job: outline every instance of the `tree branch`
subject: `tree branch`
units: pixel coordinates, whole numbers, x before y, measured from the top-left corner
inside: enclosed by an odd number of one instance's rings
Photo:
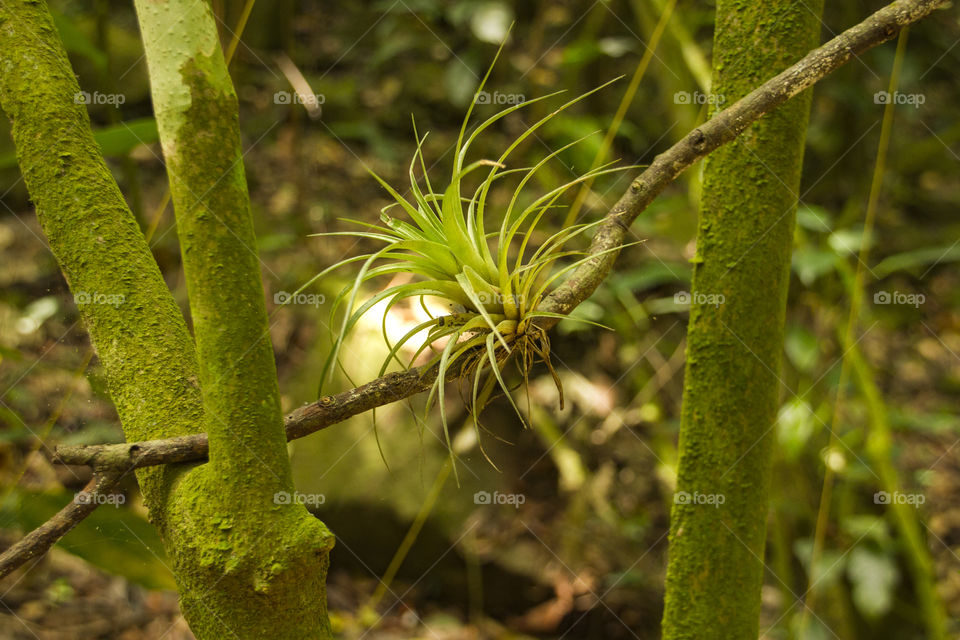
[[[87,516],[103,501],[98,498],[107,495],[125,474],[123,470],[111,469],[101,473],[96,473],[81,492],[55,515],[49,520],[0,554],[0,578],[4,577],[29,560],[47,553],[53,545]]]
[[[947,0],[898,0],[811,52],[798,62],[762,85],[694,130],[655,159],[636,179],[607,215],[591,243],[590,252],[597,254],[622,245],[629,227],[641,212],[685,169],[720,146],[734,139],[755,121],[812,85],[860,53],[892,38],[904,27],[926,17]],[[406,398],[429,389],[436,378],[436,366],[414,368],[404,372],[392,373],[335,396],[326,396],[289,414],[284,418],[287,441],[303,437],[368,410]],[[89,465],[107,478],[132,468],[205,460],[209,450],[206,433],[182,437],[122,444],[56,447],[55,461],[59,463]],[[613,251],[588,262],[577,269],[542,302],[541,310],[567,314],[591,295],[610,271],[618,252]],[[50,524],[62,516],[72,522],[59,537],[93,510],[72,509],[69,505],[56,517],[0,555],[0,578],[28,559],[45,552],[57,538],[47,539],[61,530]],[[556,319],[544,319],[542,323],[546,329],[556,324]],[[447,379],[456,379],[455,371]]]
[[[653,163],[634,180],[630,187],[610,211],[594,237],[589,251],[598,256],[579,267],[542,302],[540,309],[566,315],[591,295],[610,271],[619,251],[601,252],[621,246],[631,224],[680,173],[697,161],[722,145],[732,141],[749,126],[764,115],[811,86],[859,54],[894,37],[904,27],[925,17],[948,1],[944,0],[899,0],[888,5],[808,54],[799,61],[714,116],[654,159]],[[557,323],[557,319],[545,319],[541,325],[549,327]]]
[[[141,467],[188,462],[201,462],[207,460],[208,444],[206,433],[160,440],[101,445],[57,446],[54,458],[55,463],[92,466],[96,476],[85,490],[93,498],[74,500],[48,521],[0,554],[0,579],[29,560],[47,552],[52,545],[93,511],[100,504],[95,495],[104,495],[130,470]],[[300,438],[373,408],[405,398],[430,388],[436,376],[436,368],[420,368],[398,373],[393,373],[356,388],[334,396],[325,396],[317,402],[303,406],[284,418],[287,440]],[[90,491],[96,479],[96,487]]]
[[[151,95],[171,191],[194,336],[204,414],[206,465],[193,467],[165,507],[178,523],[163,537],[179,588],[181,612],[198,638],[222,638],[234,629],[243,629],[245,637],[331,638],[326,608],[325,580],[334,538],[327,528],[301,505],[277,503],[277,493],[295,490],[285,436],[274,353],[270,339],[259,258],[243,161],[237,97],[219,41],[216,20],[211,3],[192,0],[134,0],[151,83]],[[127,448],[136,456],[140,447]]]
[[[403,399],[429,389],[437,375],[436,367],[419,367],[404,372],[392,373],[335,396],[324,396],[318,401],[299,408],[284,418],[287,441],[303,437],[371,409]],[[196,434],[183,437],[121,444],[57,446],[53,460],[59,464],[88,465],[97,470],[138,468],[148,466],[206,460],[208,453],[208,442],[206,434]],[[448,379],[456,379],[452,373]]]

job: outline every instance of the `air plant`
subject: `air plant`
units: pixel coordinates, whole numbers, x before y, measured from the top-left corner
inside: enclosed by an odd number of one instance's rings
[[[506,115],[563,93],[557,92],[513,105],[488,118],[467,135],[468,121],[499,54],[499,50],[467,110],[457,139],[451,179],[442,192],[435,191],[429,178],[422,150],[426,135],[420,137],[413,123],[417,146],[409,166],[410,200],[371,170],[371,174],[396,201],[382,210],[381,225],[358,223],[365,229],[317,235],[345,235],[384,243],[376,252],[344,259],[311,279],[311,283],[333,269],[362,260],[358,275],[336,297],[330,315],[334,322],[339,308],[345,305],[345,313],[323,371],[321,387],[339,363],[339,353],[345,337],[363,315],[384,299],[383,336],[389,351],[379,372],[382,376],[393,361],[407,369],[429,348],[434,354],[427,364],[437,366],[437,376],[427,399],[426,412],[438,403],[447,446],[450,442],[445,405],[445,380],[454,371],[471,382],[468,406],[476,428],[480,428],[478,416],[499,386],[523,422],[523,418],[504,377],[503,368],[512,358],[526,383],[533,364],[543,362],[554,379],[563,408],[563,386],[551,362],[549,336],[537,323],[538,319],[567,317],[539,309],[540,304],[558,278],[591,258],[585,252],[568,249],[569,242],[600,222],[578,224],[556,231],[534,250],[529,241],[542,218],[558,207],[557,201],[570,188],[594,177],[630,168],[602,165],[521,205],[528,183],[545,164],[585,138],[561,146],[532,167],[506,169],[506,160],[521,143],[560,112],[614,81],[604,84],[563,104],[523,132],[496,160],[477,160],[467,164],[468,150],[481,133]],[[386,316],[395,304],[410,298],[417,299],[430,318],[408,331],[396,344],[391,344],[386,329]],[[487,231],[488,196],[495,181],[511,175],[521,176],[496,230]],[[372,280],[402,273],[416,274],[416,281],[387,287],[353,310],[362,285]],[[424,296],[440,298],[450,306],[451,314],[433,316],[424,302]],[[401,347],[425,330],[426,336],[406,363],[400,358]],[[472,195],[466,196],[465,179],[476,172],[486,173]],[[423,189],[415,175],[418,165],[422,173]],[[433,346],[446,339],[442,348]],[[399,216],[388,213],[399,208]]]

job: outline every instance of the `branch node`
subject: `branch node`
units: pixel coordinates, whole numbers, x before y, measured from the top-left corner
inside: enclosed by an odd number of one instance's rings
[[[697,128],[692,131],[690,135],[692,144],[698,152],[702,152],[706,144],[706,136],[701,129]]]

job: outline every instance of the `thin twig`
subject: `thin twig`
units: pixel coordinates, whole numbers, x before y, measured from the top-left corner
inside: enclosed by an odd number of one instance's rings
[[[429,389],[437,377],[436,367],[419,367],[403,372],[392,373],[335,396],[324,396],[318,401],[299,408],[284,418],[287,441],[298,439],[376,407],[391,403]],[[116,469],[130,469],[163,464],[204,461],[208,453],[208,441],[205,433],[167,439],[115,444],[56,446],[53,461],[60,464],[77,465],[88,465],[97,470]],[[449,379],[456,379],[452,371]]]
[[[695,162],[724,144],[733,140],[756,120],[808,88],[855,56],[896,36],[902,28],[925,17],[944,4],[947,0],[898,0],[873,14],[865,20],[812,51],[799,61],[711,118],[654,159],[653,163],[634,180],[627,191],[613,207],[594,237],[589,251],[597,256],[580,266],[542,302],[541,310],[565,315],[590,296],[610,271],[619,251],[603,252],[621,246],[631,224],[678,175]],[[548,327],[556,323],[556,319],[545,319],[541,324]]]
[[[4,577],[31,559],[45,554],[52,546],[103,502],[105,497],[126,473],[122,470],[112,469],[100,473],[96,473],[81,492],[77,493],[71,501],[49,520],[0,554],[0,578]]]

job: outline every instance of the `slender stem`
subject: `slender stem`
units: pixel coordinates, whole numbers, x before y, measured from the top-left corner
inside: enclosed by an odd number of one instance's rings
[[[841,411],[844,403],[851,364],[845,345],[855,344],[866,273],[865,267],[869,259],[870,240],[872,236],[893,121],[894,105],[892,100],[885,105],[882,121],[880,136],[865,217],[856,271],[850,295],[851,299],[843,344],[845,350],[842,358],[836,396],[828,429],[830,433],[825,465],[823,482],[818,510],[808,574],[808,584],[800,626],[801,630],[805,631],[814,608],[817,594],[815,587],[820,578],[817,571],[823,549],[830,510],[835,474],[835,465],[831,464],[831,455],[838,447]],[[892,71],[889,79],[888,90],[892,95],[897,88],[909,30],[905,28],[900,34]]]
[[[102,473],[96,473],[81,492],[77,493],[73,500],[47,521],[0,554],[0,578],[4,577],[29,560],[47,553],[50,548],[96,508],[102,502],[99,498],[109,493],[125,473],[115,468]]]
[[[644,54],[638,64],[598,150],[590,166],[590,170],[597,168],[607,156],[614,139],[619,130],[628,109],[632,103],[637,90],[654,55],[664,30],[672,15],[676,0],[667,0],[667,5],[662,10],[660,18],[649,39]],[[592,192],[593,177],[582,183],[563,223],[564,228],[571,226],[575,222],[588,194]]]
[[[369,611],[375,611],[379,603],[389,588],[397,572],[410,551],[432,510],[453,468],[453,463],[451,459],[447,458],[438,473],[431,488],[418,513],[392,559],[377,587],[365,606]],[[370,628],[375,627],[383,617],[381,617]]]
[[[600,253],[622,245],[631,224],[677,176],[699,159],[734,139],[756,120],[806,89],[859,54],[895,36],[902,28],[923,18],[945,4],[945,0],[897,0],[808,54],[799,61],[696,128],[654,160],[652,164],[635,179],[628,190],[614,206],[594,237],[589,251],[597,257],[580,266],[544,300],[540,309],[565,315],[591,295],[610,271],[618,252]],[[541,326],[552,327],[558,320],[547,318],[540,322]]]
[[[232,60],[242,36],[256,0],[246,0],[236,27],[224,55],[227,66],[229,66]]]
[[[946,615],[943,602],[936,590],[936,570],[922,530],[923,525],[916,506],[893,500],[888,506],[893,518],[893,522],[904,545],[903,552],[907,560],[928,638],[938,640],[946,637]],[[853,381],[865,401],[869,418],[870,429],[865,450],[879,477],[882,490],[893,496],[903,489],[897,468],[893,461],[893,435],[890,427],[887,408],[880,390],[876,384],[873,371],[857,343],[843,345],[851,364]],[[844,339],[843,331],[838,331],[839,339]]]
[[[262,464],[270,470],[264,481],[235,499],[238,506],[258,500],[269,503],[276,491],[291,489],[292,481],[283,435],[274,357],[268,334],[266,311],[240,142],[236,96],[218,40],[215,21],[208,5],[187,0],[135,1],[151,82],[151,93],[174,205],[195,338],[205,417],[203,425],[210,439],[210,460],[217,468],[238,471],[220,475],[231,483],[247,486],[244,471]]]

